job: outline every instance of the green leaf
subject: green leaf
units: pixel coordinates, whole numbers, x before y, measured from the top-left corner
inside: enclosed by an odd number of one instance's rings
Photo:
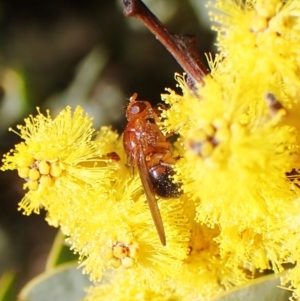
[[[72,252],[65,242],[65,236],[60,232],[62,231],[58,231],[48,257],[46,264],[46,271],[48,271],[61,265],[70,262],[78,261],[78,256]]]
[[[283,274],[276,275],[272,274],[273,275],[264,276],[248,282],[245,286],[238,287],[233,290],[215,298],[210,301],[289,301],[289,296],[290,298],[293,292],[278,286],[280,286],[280,278]]]
[[[19,300],[34,301],[81,301],[85,294],[84,288],[93,284],[89,279],[88,275],[82,275],[82,269],[78,269],[76,264],[66,264],[50,271],[44,273],[35,278],[26,285],[21,291],[19,296]]]
[[[0,301],[11,301],[15,299],[15,285],[16,275],[14,271],[9,271],[5,273],[4,274],[0,279]]]

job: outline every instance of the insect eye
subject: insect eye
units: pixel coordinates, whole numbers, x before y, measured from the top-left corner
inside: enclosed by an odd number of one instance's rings
[[[142,102],[136,102],[130,109],[130,113],[136,115],[134,114],[138,114],[145,110],[148,107]]]

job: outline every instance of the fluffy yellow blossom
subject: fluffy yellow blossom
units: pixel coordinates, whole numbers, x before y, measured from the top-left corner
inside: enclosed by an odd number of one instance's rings
[[[106,169],[108,159],[102,158],[103,154],[99,145],[92,140],[95,131],[92,127],[92,120],[83,112],[83,108],[77,107],[73,114],[70,107],[66,107],[55,119],[51,119],[49,111],[45,117],[41,112],[35,117],[31,116],[25,120],[25,125],[17,127],[19,132],[16,132],[24,141],[15,146],[15,149],[4,157],[3,162],[2,170],[17,169],[20,177],[25,179],[24,189],[29,189],[20,204],[20,208],[25,214],[29,214],[33,211],[37,214],[42,207],[50,211],[55,210],[58,215],[51,223],[55,224],[59,223],[60,215],[65,214],[65,210],[60,210],[65,206],[66,210],[70,210],[67,205],[72,195],[82,192],[100,183],[105,183],[108,176],[112,169]]]
[[[227,1],[219,0],[214,3],[208,5],[214,9],[211,13],[212,20],[219,24],[214,27],[218,33],[217,42],[218,50],[226,60],[226,64],[222,65],[222,70],[229,72],[237,77],[248,75],[250,85],[255,82],[259,84],[260,80],[276,85],[278,80],[289,86],[291,96],[295,96],[298,90],[299,77],[297,75],[299,72],[299,49],[298,44],[300,32],[299,31],[299,20],[300,6],[298,1],[287,1],[277,0],[267,1],[261,0],[255,1],[249,0],[245,1]]]
[[[200,225],[194,222],[191,222],[192,235],[190,243],[190,252],[188,257],[178,273],[167,284],[171,286],[182,301],[195,300],[209,300],[222,292],[231,288],[236,285],[244,283],[248,277],[245,271],[238,265],[232,265],[228,261],[228,256],[221,257],[219,247],[215,240],[221,232],[217,228],[211,229],[204,225]]]
[[[215,57],[207,56],[211,71],[193,91],[186,83],[185,76],[175,75],[181,95],[170,89],[161,97],[169,107],[162,112],[160,126],[165,133],[177,133],[176,151],[178,155],[175,166],[174,181],[179,182],[182,192],[181,197],[168,199],[157,198],[166,234],[166,246],[162,245],[156,232],[139,176],[127,164],[127,160],[120,137],[108,127],[102,127],[97,136],[90,120],[79,107],[72,113],[68,107],[56,119],[40,114],[25,120],[25,126],[18,126],[20,137],[24,140],[5,156],[2,170],[17,169],[20,177],[25,179],[24,188],[28,190],[20,205],[25,214],[38,213],[41,207],[47,210],[47,220],[51,225],[60,226],[74,252],[79,254],[80,263],[93,280],[100,281],[104,277],[101,284],[90,289],[85,301],[110,300],[208,300],[225,290],[245,282],[259,271],[270,270],[277,273],[282,271],[286,263],[293,263],[296,267],[281,281],[295,291],[295,297],[300,295],[300,269],[297,263],[300,259],[299,211],[300,203],[300,101],[300,49],[300,0],[217,1],[208,5],[212,8],[211,16],[218,34],[217,45],[219,52]]]
[[[159,301],[181,301],[181,298],[175,294],[171,288],[165,286],[160,290],[154,290],[146,286],[143,281],[139,280],[141,275],[134,273],[130,273],[126,272],[124,273],[115,275],[107,274],[102,283],[94,287],[90,287],[87,291],[87,295],[84,299],[84,301],[98,301],[102,300],[125,301],[129,300],[136,301],[141,301],[139,300],[148,301],[156,300]],[[155,278],[152,280],[156,282]]]
[[[38,213],[41,207],[46,210],[48,223],[54,226],[60,226],[74,252],[78,253],[85,272],[90,274],[91,278],[99,281],[107,268],[121,270],[132,269],[144,276],[145,280],[150,281],[154,277],[162,280],[176,272],[187,256],[188,252],[190,233],[187,222],[187,216],[183,209],[183,199],[158,200],[168,241],[166,247],[162,246],[153,223],[143,190],[139,176],[126,166],[127,159],[122,145],[122,141],[115,132],[106,127],[102,127],[97,136],[95,131],[92,127],[91,119],[84,115],[82,109],[78,107],[73,114],[68,106],[57,118],[51,119],[49,112],[46,117],[40,113],[36,116],[25,120],[25,126],[19,126],[20,134],[24,141],[17,145],[14,150],[5,156],[2,169],[17,169],[26,182],[24,187],[29,189],[19,206],[28,214],[32,212]],[[52,184],[46,186],[42,180],[45,175]],[[34,189],[27,183],[34,180],[38,188]],[[27,171],[25,175],[25,166]]]
[[[179,83],[183,92],[182,96],[175,95],[173,91],[162,96],[172,106],[170,110],[164,112],[164,126],[170,130],[175,130],[176,113],[187,110],[186,120],[177,132],[185,134],[182,138],[182,157],[176,165],[176,179],[181,182],[183,190],[196,205],[196,220],[212,227],[220,227],[220,234],[215,239],[219,245],[221,258],[226,259],[226,263],[235,267],[242,266],[253,272],[257,269],[272,269],[277,272],[282,271],[282,264],[291,260],[291,253],[283,248],[288,236],[281,230],[290,212],[293,212],[299,198],[299,189],[286,175],[297,167],[298,148],[298,131],[286,122],[287,111],[282,105],[277,110],[268,104],[268,98],[274,96],[267,94],[260,98],[264,111],[256,103],[259,99],[252,102],[251,94],[244,89],[241,82],[237,81],[236,86],[226,87],[227,78],[219,75],[205,80],[205,86],[198,91],[198,96],[187,90],[183,80],[180,76]]]
[[[173,97],[173,92],[163,96],[172,107],[163,116],[167,117],[164,123],[173,125],[176,118],[172,108],[174,102],[177,111],[183,111],[189,103],[194,107],[188,110],[189,117],[179,131],[186,132],[184,143],[186,151],[183,157],[177,164],[178,177],[183,182],[182,186],[183,190],[196,200],[200,198],[201,202],[198,212],[199,220],[213,224],[218,223],[225,225],[237,224],[250,225],[255,218],[266,212],[268,206],[277,206],[274,200],[281,202],[283,196],[288,203],[298,195],[286,177],[286,173],[294,168],[295,156],[290,149],[297,149],[297,132],[289,126],[276,126],[285,115],[279,110],[275,117],[264,113],[255,118],[255,114],[249,112],[252,97],[245,92],[242,104],[238,95],[242,93],[239,89],[228,91],[219,84],[213,79],[208,79],[204,88],[200,91],[201,95],[197,102],[195,96],[188,92],[181,97],[182,101],[178,102],[178,96]],[[184,86],[182,91],[186,91]],[[230,188],[235,187],[234,191]]]
[[[102,282],[97,286],[89,288],[89,294],[84,301],[95,301],[104,299],[117,301],[128,300],[176,300],[180,301],[199,300],[209,300],[214,296],[233,286],[245,282],[247,277],[244,271],[238,267],[234,267],[226,264],[227,258],[222,259],[219,255],[218,245],[213,239],[218,235],[219,231],[215,229],[210,229],[204,226],[201,226],[191,221],[192,229],[192,237],[190,243],[190,252],[183,265],[181,265],[173,275],[164,281],[158,280],[157,277],[153,277],[150,283],[145,282],[143,275],[132,270],[128,270],[123,273],[106,273]],[[190,214],[193,211],[189,208]]]
[[[299,78],[299,34],[299,1],[228,1],[218,1],[212,5],[216,9],[212,14],[213,20],[219,22],[218,33],[218,45],[220,53],[215,58],[207,57],[212,73],[204,78],[204,85],[198,87],[197,92],[189,90],[184,77],[176,76],[182,95],[178,95],[170,89],[162,97],[171,107],[163,113],[164,120],[163,126],[167,131],[180,133],[181,151],[181,158],[176,165],[176,180],[182,183],[182,189],[196,205],[196,221],[214,227],[220,227],[220,233],[215,239],[219,246],[221,259],[227,258],[227,264],[234,266],[241,265],[251,271],[270,269],[276,272],[282,271],[282,263],[299,261],[299,253],[294,241],[299,241],[298,236],[290,226],[297,218],[293,212],[299,207],[299,103],[298,98],[300,85]],[[294,275],[299,275],[297,266],[287,279],[293,279],[292,285],[295,289],[299,285]]]
[[[85,272],[90,274],[92,279],[97,280],[101,279],[103,271],[108,268],[123,271],[130,269],[139,271],[140,277],[149,282],[154,277],[162,280],[176,272],[186,257],[188,252],[190,233],[187,223],[187,217],[183,210],[183,201],[179,199],[158,200],[167,237],[167,246],[162,246],[153,223],[146,199],[141,187],[141,183],[138,176],[131,177],[129,172],[120,172],[105,195],[99,195],[96,190],[77,219],[73,227],[69,230],[70,234],[68,241],[74,250],[81,255],[81,259]]]

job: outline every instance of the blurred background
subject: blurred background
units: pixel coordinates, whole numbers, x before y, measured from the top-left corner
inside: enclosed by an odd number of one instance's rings
[[[94,118],[94,126],[111,125],[121,133],[126,123],[123,109],[131,95],[137,91],[140,100],[149,100],[153,103],[160,102],[160,95],[167,86],[176,89],[174,73],[183,71],[173,58],[145,27],[135,19],[124,17],[122,11],[122,0],[91,0],[81,1],[63,0],[42,1],[34,0],[1,0],[0,6],[0,157],[20,141],[18,136],[6,130],[9,126],[14,127],[30,114],[35,115],[37,105],[43,113],[49,108],[53,117],[67,105],[74,107],[79,104]],[[22,190],[23,180],[18,177],[16,172],[0,172],[0,278],[5,271],[14,270],[17,275],[16,293],[28,281],[44,270],[45,261],[57,230],[48,226],[44,220],[44,214],[25,217],[16,209],[25,192]],[[144,0],[146,4],[167,27],[171,32],[183,34],[194,34],[198,36],[198,48],[205,61],[204,52],[214,52],[213,43],[216,34],[211,31],[207,11],[202,0]]]

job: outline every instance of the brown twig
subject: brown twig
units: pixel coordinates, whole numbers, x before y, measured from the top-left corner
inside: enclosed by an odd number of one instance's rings
[[[203,83],[203,78],[208,72],[200,56],[196,46],[196,37],[194,36],[171,34],[157,18],[147,7],[141,0],[123,0],[124,8],[124,15],[128,17],[135,17],[145,24],[146,26],[174,57],[188,75],[190,80],[192,80],[193,84],[198,83]]]

